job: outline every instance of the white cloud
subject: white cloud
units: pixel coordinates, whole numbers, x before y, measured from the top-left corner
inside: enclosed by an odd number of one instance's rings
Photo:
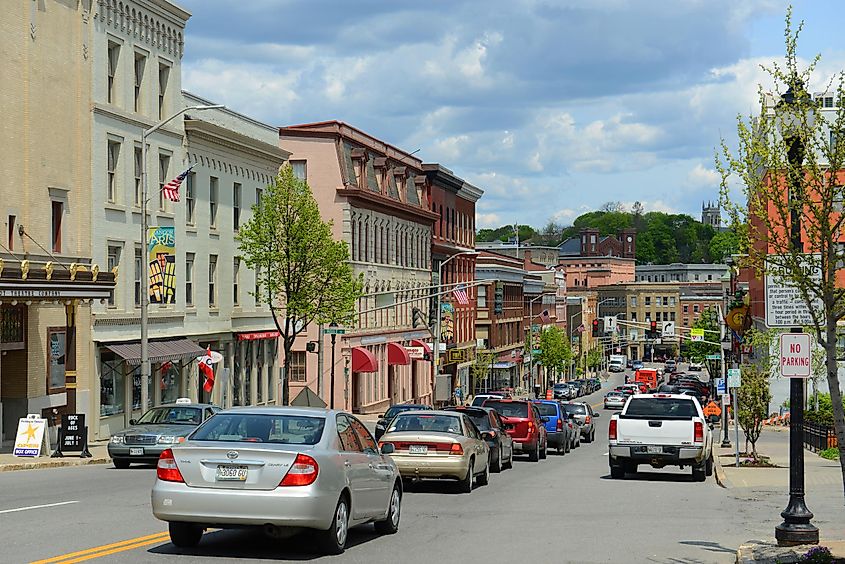
[[[480,213],[476,212],[477,226],[479,228],[496,228],[502,225],[503,223],[498,213]]]
[[[702,188],[717,189],[721,180],[721,176],[716,170],[704,167],[701,163],[697,163],[693,169],[687,175],[685,184],[689,187],[694,188]]]

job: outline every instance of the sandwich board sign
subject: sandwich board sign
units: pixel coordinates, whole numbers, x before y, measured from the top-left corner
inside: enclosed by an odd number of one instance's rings
[[[46,453],[49,449],[46,432],[47,420],[42,418],[37,414],[29,414],[24,418],[20,418],[13,451],[13,455],[17,457],[30,457],[35,458],[41,456],[42,452]]]

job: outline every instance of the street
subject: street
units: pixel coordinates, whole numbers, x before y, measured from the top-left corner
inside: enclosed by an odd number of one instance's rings
[[[406,491],[399,534],[380,537],[368,525],[352,530],[346,554],[333,559],[348,562],[428,562],[462,555],[472,561],[507,562],[515,556],[561,562],[732,562],[738,544],[770,532],[771,509],[738,501],[711,478],[704,483],[693,483],[688,470],[645,471],[624,480],[609,480],[606,436],[609,413],[600,407],[602,393],[623,379],[617,374],[600,391],[582,399],[596,406],[599,416],[596,443],[584,444],[561,458],[553,454],[537,464],[519,456],[513,469],[492,476],[490,486],[478,487],[469,495],[456,494],[450,482],[424,482]],[[109,465],[0,473],[0,488],[4,493],[0,506],[0,540],[6,548],[5,562],[80,562],[97,558],[101,562],[221,562],[244,558],[254,562],[285,560],[331,560],[312,552],[307,535],[277,542],[256,533],[235,530],[207,532],[197,550],[180,550],[169,543],[165,525],[151,517],[149,493],[156,473],[149,466],[117,471]]]

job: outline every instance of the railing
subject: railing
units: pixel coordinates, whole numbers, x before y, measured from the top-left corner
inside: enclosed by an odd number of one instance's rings
[[[822,425],[805,421],[803,429],[803,438],[804,446],[810,450],[816,452],[837,446],[837,439],[833,426]]]

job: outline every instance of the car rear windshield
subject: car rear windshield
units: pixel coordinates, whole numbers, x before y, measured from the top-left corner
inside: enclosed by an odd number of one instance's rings
[[[142,424],[174,424],[197,425],[202,422],[202,413],[200,408],[192,407],[169,407],[165,406],[151,409],[144,414],[137,423]]]
[[[587,413],[587,409],[584,405],[576,404],[563,404],[563,408],[571,415],[583,415]]]
[[[427,406],[415,405],[396,405],[390,407],[385,414],[383,418],[390,420],[398,414],[404,411],[415,410],[423,410],[427,409]]]
[[[548,403],[535,403],[534,405],[536,406],[541,416],[556,417],[558,416],[558,412],[557,408],[554,404]]]
[[[314,445],[320,441],[325,425],[325,419],[320,417],[292,415],[221,413],[211,418],[189,438],[195,441],[212,441]]]
[[[505,417],[524,418],[528,418],[528,404],[525,402],[506,402],[491,400],[484,403],[485,407],[490,407],[496,410],[500,415]]]
[[[467,410],[462,412],[464,413],[471,419],[478,429],[483,431],[488,430],[492,428],[490,423],[489,416],[487,412],[482,413],[474,410]]]
[[[694,404],[691,399],[669,398],[635,398],[630,399],[624,417],[637,418],[682,419],[688,420],[698,415]]]
[[[459,417],[439,414],[426,415],[420,414],[408,414],[399,414],[392,422],[387,431],[388,433],[393,432],[438,432],[454,434],[462,434],[461,426]]]

